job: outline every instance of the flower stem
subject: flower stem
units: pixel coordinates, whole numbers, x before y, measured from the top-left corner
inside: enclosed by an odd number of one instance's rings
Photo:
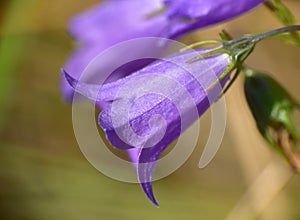
[[[254,41],[257,42],[266,38],[276,35],[287,32],[300,31],[300,25],[292,25],[294,26],[289,26],[277,29],[261,34],[254,36]]]

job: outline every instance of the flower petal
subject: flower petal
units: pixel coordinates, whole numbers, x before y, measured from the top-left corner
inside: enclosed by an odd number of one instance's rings
[[[168,99],[162,97],[158,95],[156,96],[148,94],[138,98],[134,97],[130,101],[131,104],[129,112],[128,124],[114,124],[113,120],[120,122],[124,121],[124,114],[118,110],[129,108],[126,104],[122,105],[122,100],[129,97],[116,94],[115,106],[118,106],[117,111],[113,110],[111,106],[103,111],[99,117],[99,123],[106,133],[107,137],[111,144],[118,148],[123,149],[130,147],[141,147],[137,169],[139,180],[144,191],[150,200],[157,205],[157,203],[153,195],[152,188],[152,173],[161,154],[168,145],[173,141],[193,122],[198,118],[189,116],[190,108],[197,106],[198,114],[200,115],[209,108],[210,103],[202,86],[206,89],[216,78],[212,77],[209,73],[199,69],[198,72],[204,72],[204,74],[198,74],[198,78],[202,85],[192,76],[184,70],[170,62],[155,63],[136,73],[123,79],[127,83],[142,75],[146,71],[154,77],[155,73],[168,74],[168,77],[172,77],[191,94],[195,102],[194,106],[185,106],[182,93],[177,93],[173,84],[168,85],[165,80],[156,86],[163,86],[168,91],[173,91],[168,94]],[[209,64],[216,72],[217,76],[221,75],[229,64],[228,55],[221,56],[206,60]],[[152,85],[159,82],[154,81],[150,78],[142,84],[135,83],[127,90],[134,90],[145,89],[148,83]],[[182,126],[182,116],[178,111],[178,105],[182,110],[186,116]],[[175,58],[177,62],[184,57],[184,60],[191,58],[183,55]],[[133,131],[138,135],[146,138],[139,139],[131,133]],[[222,82],[223,87],[228,78],[227,76]],[[169,100],[177,100],[176,106]],[[156,115],[160,115],[164,121],[160,117],[152,119]],[[129,130],[128,125],[131,127],[132,131]],[[124,82],[123,86],[127,86]],[[178,101],[181,97],[182,101]],[[164,134],[162,138],[160,134]],[[117,82],[111,84],[117,84]]]
[[[183,34],[196,29],[205,27],[222,22],[226,21],[249,11],[265,1],[266,0],[216,0],[212,1],[202,0],[166,0],[164,1],[168,8],[167,12],[169,16],[170,20],[176,21],[170,29],[169,36],[173,38],[177,37]]]
[[[79,79],[87,66],[97,55],[114,45],[121,42],[132,39],[142,37],[161,37],[174,39],[193,30],[221,22],[237,16],[250,10],[265,1],[263,0],[218,0],[214,1],[194,0],[187,1],[181,0],[141,0],[137,1],[125,0],[107,0],[92,9],[81,14],[72,19],[70,23],[70,33],[79,41],[79,45],[77,49],[69,59],[64,67],[74,78]],[[162,52],[167,45],[161,44],[159,48],[149,44],[144,44],[127,50],[126,52],[116,52],[115,56],[106,57],[104,62],[98,66],[95,76],[91,76],[91,80],[95,81],[105,81],[107,77],[111,73],[110,69],[116,62],[116,58],[125,57],[130,57],[135,58],[138,53],[141,57],[153,50],[153,57]],[[115,72],[107,81],[110,82],[128,75],[149,64],[151,62],[138,62],[138,64],[132,65],[128,65],[120,70]],[[61,83],[61,90],[66,101],[71,102],[73,95],[73,91],[63,77]],[[120,23],[120,14],[122,21]]]
[[[106,0],[95,7],[73,18],[70,23],[69,27],[69,31],[74,38],[80,41],[89,42],[96,42],[96,44],[101,44],[107,47],[125,40],[146,36],[159,36],[161,29],[160,27],[164,27],[165,22],[165,18],[160,16],[152,16],[150,15],[160,10],[164,6],[161,0],[141,0],[137,1],[127,0]]]
[[[212,103],[220,94],[229,76],[222,79],[219,88],[215,90],[211,89],[207,94],[206,89],[220,77],[230,64],[231,60],[228,54],[219,54],[203,58],[190,63],[187,61],[194,57],[213,49],[203,49],[196,51],[186,51],[173,55],[162,60],[158,60],[144,68],[128,76],[114,82],[104,84],[100,86],[88,84],[76,81],[66,73],[67,79],[75,90],[85,96],[96,101],[112,101],[99,115],[99,124],[103,128],[110,143],[117,148],[127,150],[136,149],[132,155],[136,161],[136,153],[139,153],[137,168],[139,180],[144,191],[150,200],[157,205],[152,190],[152,173],[161,154],[169,144],[173,141],[202,114],[207,110]]]

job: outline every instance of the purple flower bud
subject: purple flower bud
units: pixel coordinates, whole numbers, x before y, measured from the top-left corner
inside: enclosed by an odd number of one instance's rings
[[[233,69],[228,69],[229,66],[233,66],[231,58],[228,54],[222,53],[209,56],[190,62],[186,62],[189,60],[212,49],[201,49],[196,51],[186,51],[168,57],[162,60],[158,60],[138,71],[128,76],[111,83],[106,83],[102,85],[90,84],[78,81],[65,72],[65,76],[70,85],[78,92],[82,95],[96,102],[101,101],[107,102],[106,108],[99,114],[99,123],[105,132],[108,140],[114,147],[125,150],[129,150],[132,161],[136,162],[136,166],[139,180],[144,191],[150,200],[156,205],[158,205],[154,197],[152,190],[152,176],[158,159],[167,146],[172,142],[197,119],[202,115],[219,96],[222,92],[222,88],[229,78],[230,73]],[[224,78],[219,78],[225,73],[227,73]]]
[[[108,48],[118,43],[128,40],[141,37],[160,37],[174,39],[193,30],[206,27],[232,18],[242,14],[252,9],[265,0],[216,0],[212,1],[196,0],[191,0],[187,1],[181,0],[107,0],[98,6],[75,17],[71,20],[69,31],[79,44],[76,50],[66,63],[64,68],[71,73],[74,78],[78,79],[91,60]],[[152,58],[161,53],[167,46],[166,44],[158,43],[159,46],[147,45],[132,49],[131,53],[117,54],[115,57],[107,58],[105,65],[101,66],[98,72],[106,72],[117,57],[128,56],[135,57],[137,53],[143,55],[145,51],[153,50]],[[114,73],[108,81],[109,82],[129,74],[143,67],[152,61],[146,60],[130,64]],[[71,101],[73,96],[73,90],[63,78],[61,82],[61,86],[63,95],[67,101]],[[101,74],[94,77],[100,79]]]

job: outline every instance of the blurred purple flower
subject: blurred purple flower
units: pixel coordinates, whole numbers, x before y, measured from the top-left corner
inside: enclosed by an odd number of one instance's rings
[[[114,82],[99,85],[80,82],[72,77],[64,71],[65,77],[73,89],[82,95],[94,101],[104,101],[108,103],[99,116],[99,123],[105,132],[110,143],[117,148],[124,150],[128,150],[132,161],[136,163],[138,178],[144,191],[149,199],[158,206],[152,191],[152,176],[158,159],[167,146],[177,138],[188,127],[203,114],[218,97],[222,92],[222,88],[229,78],[230,72],[233,70],[228,68],[232,62],[231,57],[227,54],[218,54],[205,57],[191,62],[186,62],[191,59],[212,49],[200,49],[195,51],[187,51],[175,54],[162,60],[158,60],[140,70]],[[223,79],[220,78],[223,73],[227,73]]]
[[[252,9],[265,0],[216,0],[212,1],[204,0],[123,0],[107,0],[96,7],[73,18],[70,24],[69,30],[71,34],[78,42],[79,46],[66,63],[64,68],[71,73],[74,78],[79,79],[82,73],[91,60],[106,49],[120,42],[141,37],[160,37],[174,39],[193,30],[206,27],[230,19],[246,12]],[[117,57],[128,56],[135,57],[140,54],[142,56],[145,51],[153,51],[154,58],[168,46],[160,43],[156,45],[144,45],[137,48],[132,48],[129,54],[128,51],[106,59],[106,64],[101,66],[97,72],[105,73]],[[151,60],[142,60],[130,64],[111,75],[108,82],[127,75],[143,67],[151,62]],[[67,101],[71,101],[73,96],[73,91],[64,78],[61,80],[61,88],[64,96]],[[94,79],[101,79],[101,74],[96,74]]]

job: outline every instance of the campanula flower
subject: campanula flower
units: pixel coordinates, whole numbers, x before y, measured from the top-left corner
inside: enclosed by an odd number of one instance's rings
[[[93,100],[96,104],[100,102],[105,103],[99,116],[99,124],[103,129],[109,142],[118,149],[127,150],[131,160],[135,163],[139,180],[144,191],[148,197],[157,206],[152,190],[152,176],[158,159],[167,146],[173,141],[208,109],[214,101],[218,99],[223,92],[223,88],[230,77],[232,70],[239,72],[245,59],[251,54],[257,42],[278,32],[286,31],[285,28],[257,35],[248,35],[236,40],[214,40],[199,42],[189,46],[180,52],[163,59],[156,60],[151,64],[127,76],[112,82],[106,82],[100,81],[100,85],[79,81],[63,70],[64,75],[71,88],[88,99]],[[204,44],[218,43],[216,48],[201,48]],[[190,48],[197,48],[195,51]]]
[[[94,8],[77,16],[71,20],[69,30],[70,34],[76,39],[79,45],[76,50],[67,61],[64,68],[71,73],[74,78],[78,79],[91,60],[108,48],[118,43],[135,38],[146,37],[158,37],[174,39],[196,29],[206,27],[232,18],[242,14],[254,8],[265,0],[216,0],[212,1],[196,0],[138,0],[107,0]],[[136,57],[137,54],[143,55],[144,51],[153,51],[153,57],[161,53],[168,45],[158,41],[157,45],[144,45],[133,48],[128,52],[121,53],[106,59],[106,63],[99,67],[99,72],[106,72],[109,67],[118,57],[127,56]],[[138,61],[117,72],[112,74],[108,82],[129,74],[152,62],[151,61]],[[63,95],[67,101],[71,101],[73,96],[73,90],[63,77],[61,84]],[[101,75],[96,75],[96,79],[101,78]]]
[[[300,109],[299,105],[289,94],[283,87],[272,78],[266,74],[257,72],[249,69],[244,70],[246,76],[245,81],[244,88],[247,101],[256,122],[258,129],[261,134],[267,141],[270,144],[282,155],[286,158],[295,171],[300,172],[300,160],[299,137],[291,117],[293,109]]]
[[[65,77],[70,84],[76,91],[90,99],[96,101],[104,101],[110,103],[99,115],[99,123],[105,132],[108,140],[114,147],[125,150],[132,149],[136,149],[131,152],[132,159],[137,162],[137,166],[138,178],[145,193],[152,202],[157,205],[152,190],[152,174],[158,159],[167,146],[173,141],[202,114],[206,111],[209,107],[219,96],[233,68],[231,56],[225,53],[216,54],[197,60],[189,62],[192,58],[209,51],[209,49],[198,49],[197,52],[190,50],[173,55],[162,60],[158,60],[142,69],[128,76],[113,82],[104,84],[100,86],[86,83],[78,81],[65,72]],[[225,77],[220,77],[226,72]]]

